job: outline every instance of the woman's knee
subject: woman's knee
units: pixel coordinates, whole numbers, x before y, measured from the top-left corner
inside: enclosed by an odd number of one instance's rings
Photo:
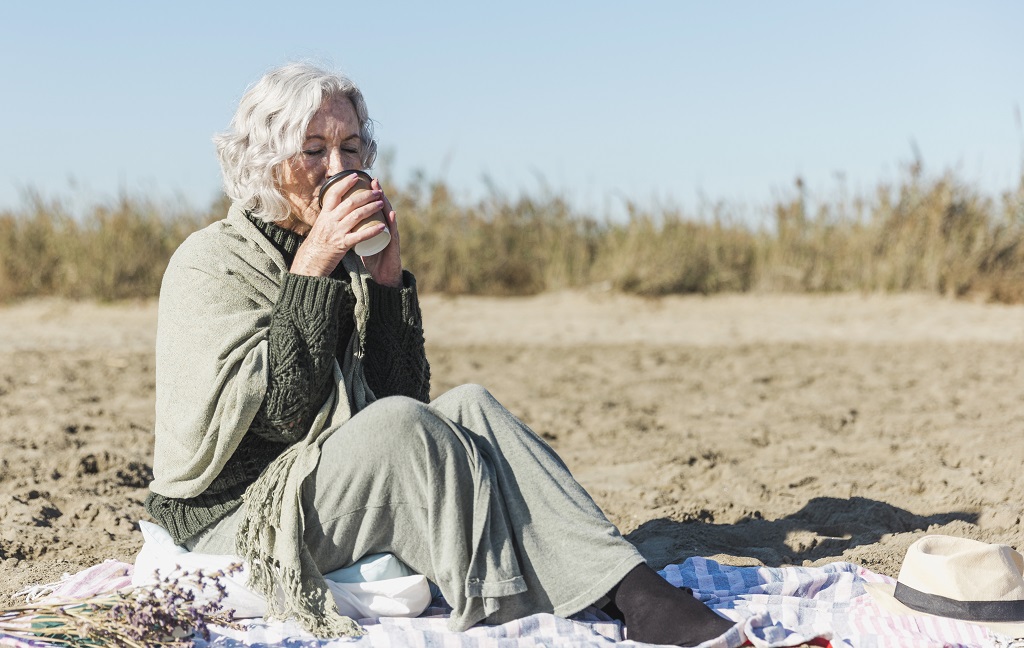
[[[448,412],[460,411],[464,408],[493,402],[498,403],[488,389],[481,385],[471,383],[458,386],[446,392],[431,404],[447,415],[455,415]]]
[[[388,434],[400,434],[407,433],[421,424],[424,420],[433,416],[427,405],[417,400],[404,396],[391,396],[377,400],[355,416],[351,422],[358,422],[360,427],[368,433],[373,435]]]
[[[424,443],[431,446],[446,445],[456,441],[447,422],[428,406],[420,401],[402,396],[392,396],[378,400],[360,412],[338,430],[341,441],[348,446],[356,446],[370,449],[370,455],[376,462],[388,455],[421,454]]]

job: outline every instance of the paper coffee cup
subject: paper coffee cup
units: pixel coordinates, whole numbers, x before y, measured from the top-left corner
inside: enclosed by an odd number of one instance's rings
[[[354,246],[355,252],[361,256],[372,256],[380,252],[389,244],[391,237],[386,225],[385,215],[382,209],[356,224],[354,231],[361,231],[369,227],[374,227],[379,223],[385,223],[385,229],[375,236],[359,243]],[[319,204],[322,209],[324,196],[330,187],[344,178],[353,174],[358,177],[357,184],[342,197],[342,201],[361,192],[372,191],[371,178],[366,172],[355,170],[346,170],[328,178],[321,187],[319,194]]]

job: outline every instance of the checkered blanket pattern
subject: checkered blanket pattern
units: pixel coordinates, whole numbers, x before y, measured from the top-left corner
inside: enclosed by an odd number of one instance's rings
[[[731,619],[742,620],[744,636],[756,648],[797,646],[817,638],[825,638],[835,648],[1024,648],[1024,641],[1014,641],[994,635],[980,625],[921,615],[903,616],[890,614],[875,604],[863,586],[865,582],[894,582],[891,579],[850,563],[838,562],[819,567],[792,567],[786,568],[730,567],[705,558],[692,558],[680,565],[670,565],[661,574],[674,585],[690,587],[702,601]]]
[[[693,558],[680,565],[670,565],[660,573],[673,585],[690,587],[702,601],[739,624],[724,636],[705,644],[700,648],[779,647],[826,641],[835,648],[1024,648],[1024,641],[1014,641],[993,635],[979,625],[922,616],[893,616],[874,604],[862,584],[892,580],[850,563],[834,563],[821,567],[766,568],[725,566],[709,559]],[[542,613],[499,626],[479,626],[458,634],[446,629],[445,607],[428,609],[424,615],[414,619],[384,618],[378,621],[363,621],[368,634],[360,639],[316,640],[290,622],[247,621],[243,631],[218,629],[208,644],[198,640],[196,646],[317,648],[337,646],[360,648],[524,648],[536,646],[579,647],[611,646],[624,641],[623,627],[592,607],[569,620]],[[74,598],[112,590],[130,584],[131,565],[109,560],[39,591],[49,598]],[[33,644],[0,635],[0,645],[30,648]]]

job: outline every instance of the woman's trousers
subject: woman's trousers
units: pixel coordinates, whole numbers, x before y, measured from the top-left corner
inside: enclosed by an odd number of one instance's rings
[[[566,617],[598,601],[643,558],[606,518],[555,453],[541,438],[506,410],[484,387],[466,384],[446,393],[428,405],[405,397],[387,397],[374,402],[332,433],[324,444],[317,469],[304,486],[305,541],[322,573],[333,571],[372,553],[389,552],[436,584],[453,610],[450,628],[462,631],[478,622],[501,623],[542,611]],[[186,545],[196,552],[234,554],[234,537],[242,509],[238,509]]]

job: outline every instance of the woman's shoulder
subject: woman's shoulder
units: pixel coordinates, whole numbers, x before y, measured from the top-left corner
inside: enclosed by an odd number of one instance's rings
[[[227,216],[204,227],[190,234],[179,246],[172,257],[187,258],[196,257],[205,258],[221,249],[229,247],[244,238],[238,228],[230,211]]]
[[[205,257],[217,248],[223,246],[222,238],[224,227],[224,220],[222,219],[190,234],[177,248],[171,258],[171,264],[180,263],[188,259]]]
[[[256,286],[260,292],[269,294],[287,268],[281,255],[244,216],[229,212],[228,216],[193,233],[185,239],[172,256],[165,271],[161,288],[161,296],[173,292],[180,293],[183,286],[187,292],[195,290],[236,293]]]
[[[239,262],[250,264],[268,260],[273,261],[277,254],[273,247],[265,244],[265,238],[253,224],[245,217],[244,212],[239,206],[233,205],[225,217],[191,234],[181,243],[172,256],[169,267],[178,266],[206,267],[211,264],[219,265],[225,262]]]

